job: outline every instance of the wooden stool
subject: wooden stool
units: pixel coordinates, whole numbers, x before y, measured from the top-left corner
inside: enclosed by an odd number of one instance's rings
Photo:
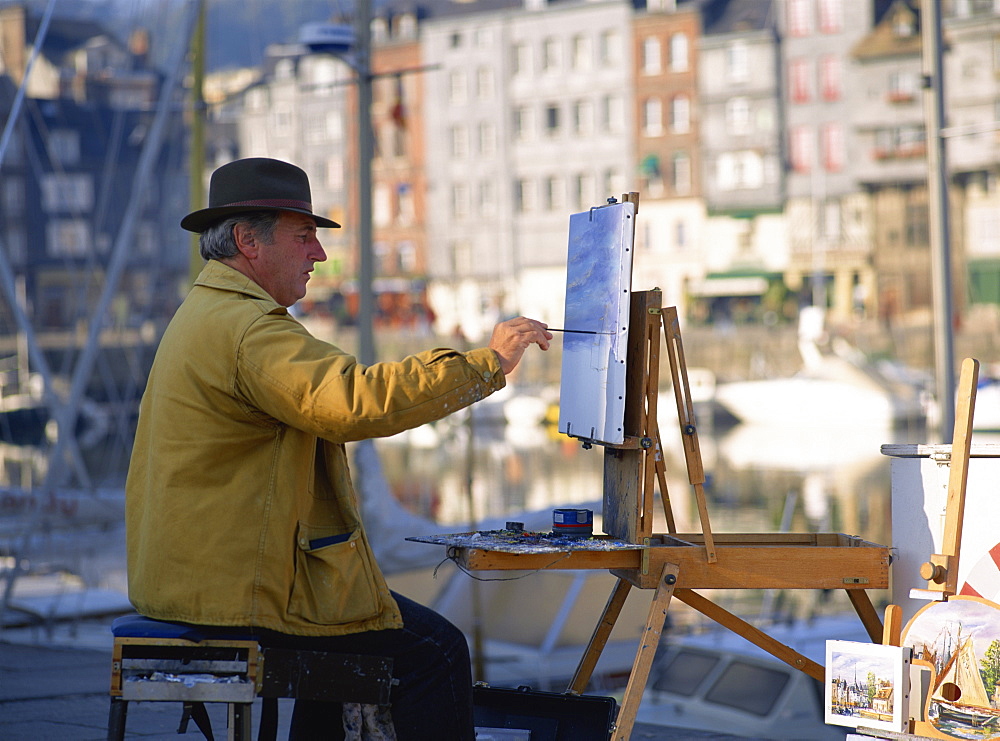
[[[124,740],[128,701],[183,702],[179,733],[185,732],[191,719],[209,741],[214,739],[204,702],[220,702],[228,704],[228,740],[233,741],[251,740],[251,706],[256,697],[264,698],[258,739],[273,741],[277,733],[277,699],[287,698],[387,706],[392,682],[392,660],[387,658],[325,652],[260,647],[256,640],[249,636],[133,615],[115,619],[112,628],[115,638],[113,651],[108,741]]]

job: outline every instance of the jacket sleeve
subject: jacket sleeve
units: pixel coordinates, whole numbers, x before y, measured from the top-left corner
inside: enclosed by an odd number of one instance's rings
[[[361,365],[355,358],[332,345],[315,338],[291,316],[275,313],[264,315],[250,326],[239,343],[234,393],[254,409],[279,421],[337,443],[391,435],[444,417],[482,399],[506,385],[496,352],[486,348],[463,352],[441,348],[415,354],[400,361]]]

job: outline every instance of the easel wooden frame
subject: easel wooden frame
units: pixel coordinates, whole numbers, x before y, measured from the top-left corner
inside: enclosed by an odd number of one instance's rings
[[[980,363],[976,358],[965,358],[962,364],[956,399],[956,412],[952,441],[944,527],[941,553],[930,555],[929,560],[921,565],[919,574],[927,581],[926,589],[911,589],[911,597],[921,597],[931,600],[947,601],[958,593],[958,575],[962,540],[974,418]],[[902,644],[902,609],[899,605],[891,604],[886,607],[882,644],[898,646]],[[944,734],[927,720],[909,719],[907,732],[925,737],[952,739],[957,737]]]
[[[632,293],[629,326],[624,444],[605,447],[603,525],[608,537],[646,546],[637,550],[572,550],[553,562],[551,554],[524,554],[454,546],[449,552],[466,570],[609,569],[618,579],[567,691],[583,693],[632,586],[655,591],[622,703],[613,738],[620,741],[629,739],[672,597],[677,599],[796,668],[823,682],[825,669],[693,590],[700,589],[845,589],[873,642],[882,642],[883,624],[865,589],[888,587],[889,548],[839,533],[797,534],[713,534],[704,491],[705,477],[676,308],[663,308],[659,289]],[[667,488],[665,466],[657,422],[661,334],[665,339],[689,481],[695,493],[702,533],[677,534]],[[668,530],[667,534],[653,534],[654,491],[658,486]],[[638,194],[630,193],[622,197],[637,203]]]

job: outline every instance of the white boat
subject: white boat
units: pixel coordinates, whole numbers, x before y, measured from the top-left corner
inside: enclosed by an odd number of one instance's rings
[[[718,383],[714,399],[744,423],[829,426],[844,425],[878,426],[887,429],[926,418],[927,396],[923,389],[923,380],[891,364],[871,364],[845,341],[836,338],[829,343],[830,351],[820,350],[821,333],[800,327],[799,349],[803,359],[803,369],[789,377]]]
[[[825,725],[823,687],[815,680],[771,656],[730,631],[714,630],[702,635],[667,641],[660,649],[637,715],[637,722],[771,739],[823,740],[844,739],[844,729]],[[825,661],[826,640],[869,641],[859,619],[852,614],[768,627],[765,632],[819,664]]]

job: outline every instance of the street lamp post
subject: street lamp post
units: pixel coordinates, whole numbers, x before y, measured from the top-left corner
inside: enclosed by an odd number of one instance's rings
[[[372,81],[370,58],[370,33],[371,11],[369,2],[356,2],[353,35],[347,26],[316,23],[304,25],[299,38],[311,51],[332,54],[347,63],[355,73],[357,93],[357,136],[358,248],[358,273],[357,277],[359,301],[358,324],[359,343],[358,360],[367,366],[375,361],[373,323],[374,311],[372,229],[372,175],[371,164],[375,153],[371,121]]]
[[[932,264],[933,295],[933,325],[936,377],[936,393],[940,415],[939,420],[939,433],[943,443],[951,443],[955,418],[955,377],[952,326],[953,318],[948,181],[945,145],[941,132],[944,120],[944,82],[941,37],[941,10],[938,0],[922,0],[922,27],[926,139],[928,158],[929,221]]]

